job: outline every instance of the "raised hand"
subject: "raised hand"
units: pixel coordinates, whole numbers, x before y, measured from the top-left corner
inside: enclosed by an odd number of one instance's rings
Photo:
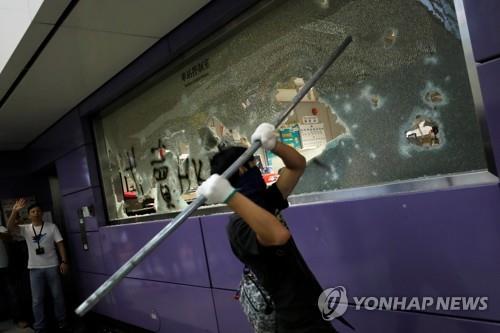
[[[268,150],[273,150],[276,145],[276,139],[275,128],[273,124],[267,123],[261,123],[256,129],[252,135],[251,138],[252,143],[259,140],[264,148]]]
[[[26,206],[26,200],[22,198],[16,201],[13,207],[13,212],[18,212]]]

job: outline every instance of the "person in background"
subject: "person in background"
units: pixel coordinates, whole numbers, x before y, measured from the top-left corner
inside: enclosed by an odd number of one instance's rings
[[[9,240],[10,236],[8,235],[7,230],[4,226],[0,225],[0,291],[2,296],[0,299],[5,300],[2,305],[2,309],[7,306],[9,313],[8,312],[9,317],[12,316],[12,304],[15,295],[13,293],[12,287],[9,276],[8,265],[8,257],[6,248],[3,241]]]
[[[34,328],[36,333],[43,333],[47,332],[47,323],[44,305],[45,305],[45,290],[48,285],[53,299],[54,309],[54,314],[60,329],[66,329],[66,315],[62,285],[59,273],[66,274],[69,268],[67,262],[67,257],[62,237],[57,226],[51,223],[45,223],[42,218],[42,209],[36,204],[29,206],[27,210],[31,224],[19,225],[19,211],[25,207],[26,203],[24,199],[18,199],[15,204],[7,224],[9,232],[20,234],[26,241],[28,249],[28,268],[30,272],[30,280],[32,296],[32,304],[34,319]],[[61,264],[57,256],[56,248],[61,258]]]
[[[19,328],[25,328],[29,326],[29,314],[23,313],[21,306],[22,300],[22,295],[18,294],[16,287],[19,280],[14,274],[15,266],[10,262],[7,247],[6,245],[12,245],[14,241],[4,226],[0,225],[0,287],[4,295],[0,299],[5,300],[5,304],[8,308],[8,314],[13,320]]]

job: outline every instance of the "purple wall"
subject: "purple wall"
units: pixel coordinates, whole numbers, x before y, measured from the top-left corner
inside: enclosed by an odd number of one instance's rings
[[[500,266],[493,264],[500,250],[500,191],[496,185],[442,192],[433,192],[363,200],[292,207],[286,210],[285,216],[299,248],[323,287],[345,286],[349,296],[412,296],[417,297],[434,296],[489,296],[488,311],[440,313],[500,322],[500,301],[498,283],[500,276]],[[234,289],[238,284],[242,268],[240,263],[233,258],[224,230],[228,216],[220,215],[202,218],[208,260],[213,286],[222,289]]]
[[[286,211],[285,216],[305,258],[324,287],[345,286],[350,296],[490,296],[488,310],[479,312],[452,312],[456,316],[500,320],[500,298],[496,298],[500,276],[500,266],[496,267],[490,262],[500,250],[500,226],[497,221],[500,214],[500,192],[497,186],[487,186],[469,189],[435,192],[330,204],[320,204],[307,207],[294,207]]]
[[[37,140],[29,145],[26,150],[30,160],[30,166],[32,171],[36,170],[59,159],[72,150],[80,146],[85,142],[80,118],[78,113],[74,110],[63,117],[48,130],[38,137]]]
[[[490,134],[491,143],[495,151],[494,155],[497,168],[498,171],[500,167],[500,131],[499,127],[500,121],[500,96],[499,92],[500,64],[500,56],[499,58],[482,64],[478,64],[478,73],[480,80],[486,114],[487,122]],[[500,32],[500,28],[496,31]]]
[[[483,62],[500,57],[500,38],[498,38],[498,34],[500,31],[500,21],[498,18],[500,11],[500,2],[495,0],[464,0],[464,4],[467,16],[468,25],[472,42],[475,59],[479,62]]]
[[[155,331],[167,333],[173,332],[200,333],[218,333],[214,306],[211,293],[211,289],[184,285],[136,279],[127,278],[117,286],[113,292],[119,311],[117,319]]]
[[[346,317],[362,332],[497,332],[500,328],[500,270],[497,257],[500,252],[500,191],[498,186],[480,186],[436,192],[411,194],[344,202],[291,207],[286,215],[297,243],[309,264],[324,287],[345,285],[350,296],[490,296],[489,310],[481,312],[455,312],[427,313],[348,310]],[[81,300],[88,295],[168,221],[112,226],[107,226],[88,117],[165,65],[196,42],[256,1],[215,0],[131,64],[62,119],[28,148],[30,171],[55,162],[60,183],[68,242]],[[231,253],[225,234],[226,214],[190,219],[170,238],[161,245],[93,310],[99,313],[155,331],[188,333],[195,332],[246,333],[251,331],[232,295],[241,274],[241,266]],[[500,73],[500,45],[498,41],[500,6],[496,0],[464,0],[480,78],[494,154],[500,166],[500,101],[498,92]],[[85,219],[89,249],[85,252],[81,246],[77,209],[85,205],[96,206],[96,216]],[[15,182],[8,180],[0,195],[12,193]],[[20,155],[16,163],[25,164]],[[337,325],[342,332],[347,330]]]
[[[424,315],[416,313],[406,312],[372,311],[358,311],[351,308],[347,310],[346,318],[351,322],[356,324],[356,332],[384,333],[389,332],[400,332],[415,333],[419,332],[432,333],[437,332],[470,333],[494,333],[500,330],[500,323],[483,322],[454,317],[446,317],[430,315]],[[353,331],[339,323],[335,323],[335,327],[342,333],[352,333]]]
[[[169,239],[161,244],[140,264],[127,276],[134,278],[185,284],[195,286],[210,287],[210,283],[199,218],[191,218],[186,221]],[[152,222],[104,227],[99,230],[101,240],[105,267],[109,272],[113,272],[120,268],[123,264],[163,228],[168,224],[164,222]]]

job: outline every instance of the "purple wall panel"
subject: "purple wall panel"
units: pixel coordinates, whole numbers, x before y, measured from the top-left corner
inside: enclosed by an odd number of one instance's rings
[[[486,116],[490,134],[490,139],[496,162],[497,169],[500,169],[500,96],[499,92],[500,64],[500,59],[488,63],[479,65],[477,65],[480,80]],[[500,7],[500,2],[498,2],[498,3]],[[500,20],[498,20],[498,21],[500,25]]]
[[[105,224],[103,204],[102,198],[99,187],[93,187],[80,191],[65,195],[62,198],[62,204],[64,213],[64,217],[66,225],[66,230],[69,232],[79,232],[80,230],[78,213],[78,209],[84,206],[88,206],[93,205],[95,209],[95,216],[91,216],[84,219],[87,231],[97,231],[99,226]]]
[[[119,308],[119,319],[128,323],[151,330],[168,333],[174,332],[191,333],[217,333],[217,327],[211,289],[204,288],[127,278],[118,284],[113,293]]]
[[[500,31],[500,21],[498,18],[500,15],[500,1],[494,0],[464,0],[464,4],[472,43],[473,47],[474,55],[477,61],[481,62],[496,56],[500,56],[500,38],[498,38],[498,34]]]
[[[93,119],[92,116],[86,116],[82,115],[81,110],[82,109],[78,108],[78,112],[80,113],[81,119],[80,117],[82,131],[85,145],[86,144],[93,144],[95,140],[94,137],[93,123]]]
[[[293,207],[284,212],[298,245],[307,261],[324,287],[343,285],[355,296],[379,295],[384,296],[490,296],[490,311],[477,313],[465,313],[465,315],[493,319],[500,319],[497,314],[500,306],[500,299],[494,299],[497,282],[500,278],[500,268],[491,265],[491,260],[500,250],[500,227],[498,223],[500,194],[497,186],[409,195],[399,197]],[[212,284],[215,288],[236,289],[241,275],[242,266],[232,254],[226,234],[227,214],[201,218]],[[472,248],[465,244],[474,244]]]
[[[172,54],[178,54],[185,51],[193,46],[197,42],[202,39],[207,37],[212,32],[232,19],[251,5],[257,2],[257,0],[242,0],[238,1],[226,0],[217,0],[208,4],[201,10],[192,16],[168,35],[167,35],[170,42],[170,47]]]
[[[97,169],[95,165],[95,159],[93,155],[93,148],[89,145],[84,145],[61,158],[56,161],[57,173],[59,178],[61,193],[63,195],[82,190],[95,185],[99,184],[96,173]]]
[[[427,314],[407,312],[377,311],[357,310],[353,307],[349,307],[345,315],[346,319],[355,326],[356,332],[363,333],[367,332],[374,333],[379,332],[388,333],[411,332],[415,333],[440,332],[475,333],[491,333],[500,331],[500,323],[486,323],[478,321],[459,319],[457,318]],[[220,333],[250,333],[252,330],[245,317],[238,302],[233,299],[234,292],[230,291],[213,289],[213,291]],[[334,321],[334,326],[340,333],[351,333],[354,332],[339,322]]]
[[[127,276],[139,278],[209,287],[210,285],[200,225],[198,218],[191,218],[176,230],[174,234],[166,239],[138,266]],[[100,229],[101,243],[103,248],[104,262],[106,268],[114,272],[144,245],[168,223],[164,222],[147,222],[142,223],[105,227]]]
[[[298,245],[307,261],[324,287],[344,285],[353,296],[489,296],[489,310],[482,312],[466,312],[459,314],[463,316],[499,320],[500,299],[496,298],[497,283],[500,279],[500,268],[490,262],[500,251],[500,227],[498,223],[500,214],[500,193],[497,186],[485,186],[476,188],[405,195],[397,197],[378,198],[356,201],[291,207],[285,214]],[[212,283],[215,288],[236,289],[241,273],[241,266],[231,253],[225,230],[228,215],[218,215],[201,218]]]
[[[464,319],[417,313],[405,312],[374,311],[362,310],[355,310],[354,307],[350,307],[345,314],[345,318],[356,328],[356,333],[401,333],[399,332],[416,333],[450,332],[457,333],[492,333],[500,331],[500,323],[489,323]],[[353,331],[342,324],[334,321],[334,327],[341,333],[352,333]]]
[[[500,252],[500,192],[497,186],[485,186],[476,188],[415,194],[356,201],[293,207],[284,212],[301,252],[324,288],[344,285],[351,296],[490,296],[489,309],[483,312],[466,312],[461,315],[500,320],[500,299],[498,295],[500,276],[500,266],[493,263]]]
[[[75,279],[78,286],[78,303],[82,302],[95,291],[98,287],[102,285],[108,277],[104,275],[81,272],[78,272],[78,274],[74,274]],[[115,291],[111,291],[108,295],[103,298],[92,310],[94,312],[114,318],[120,318],[121,316],[118,304],[115,300],[113,293]]]
[[[90,181],[92,186],[101,186],[99,175],[100,171],[99,170],[96,151],[93,144],[86,144],[85,147],[87,157],[89,174],[90,174]]]
[[[215,215],[202,217],[201,221],[207,256],[213,288],[237,289],[240,281],[241,275],[243,270],[243,266],[237,258],[232,253],[226,232],[226,226],[229,214]]]
[[[142,55],[131,63],[123,70],[86,99],[78,106],[81,117],[82,116],[91,114],[101,110],[113,101],[131,89],[137,86],[138,83],[148,78],[172,60],[168,39],[165,37],[159,41]]]
[[[72,257],[71,263],[78,271],[86,272],[104,274],[110,274],[114,272],[106,270],[103,263],[103,259],[100,240],[98,232],[87,232],[88,251],[84,251],[79,233],[68,234],[66,242]]]
[[[238,300],[234,299],[235,292],[231,291],[214,289],[212,290],[216,309],[217,319],[219,329],[219,333],[253,333],[253,330],[251,326],[243,312]]]
[[[32,144],[27,149],[30,159],[31,170],[35,171],[59,158],[70,151],[80,146],[84,143],[84,139],[78,112],[72,111],[66,115],[44,133]]]

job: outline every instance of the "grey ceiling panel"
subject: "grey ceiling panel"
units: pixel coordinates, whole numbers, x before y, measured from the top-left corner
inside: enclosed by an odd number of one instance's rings
[[[70,1],[66,0],[52,0],[48,1],[44,1],[38,10],[32,22],[26,31],[21,40],[3,69],[0,73],[0,99],[1,99],[19,75],[35,52],[39,47],[52,29],[55,23],[64,11]]]
[[[207,0],[172,1],[158,0],[141,1],[131,0],[86,0],[80,2],[64,23],[64,26],[76,27],[82,29],[105,31],[127,34],[145,36],[161,37],[181,23],[205,5],[211,1]]]
[[[157,39],[102,32],[65,28],[60,28],[49,44],[0,111],[0,121],[9,123],[13,128],[17,129],[13,134],[21,135],[28,143],[44,130],[124,67],[153,44]],[[26,116],[19,117],[20,113]],[[28,115],[30,122],[26,121]]]
[[[80,0],[72,10],[12,93],[0,109],[0,143],[0,149],[19,149],[29,143],[84,99],[110,79],[165,35],[209,2],[209,0],[186,0],[181,2],[160,0],[141,1],[129,0]],[[71,1],[67,0],[45,0],[24,37],[0,77],[0,98],[4,96],[51,30]]]
[[[1,99],[16,79],[36,50],[45,38],[53,26],[45,24],[32,24],[26,32],[17,48],[15,50],[13,54],[0,74],[0,99]]]
[[[71,1],[69,0],[45,0],[32,21],[36,23],[53,24],[57,21],[65,9]]]

